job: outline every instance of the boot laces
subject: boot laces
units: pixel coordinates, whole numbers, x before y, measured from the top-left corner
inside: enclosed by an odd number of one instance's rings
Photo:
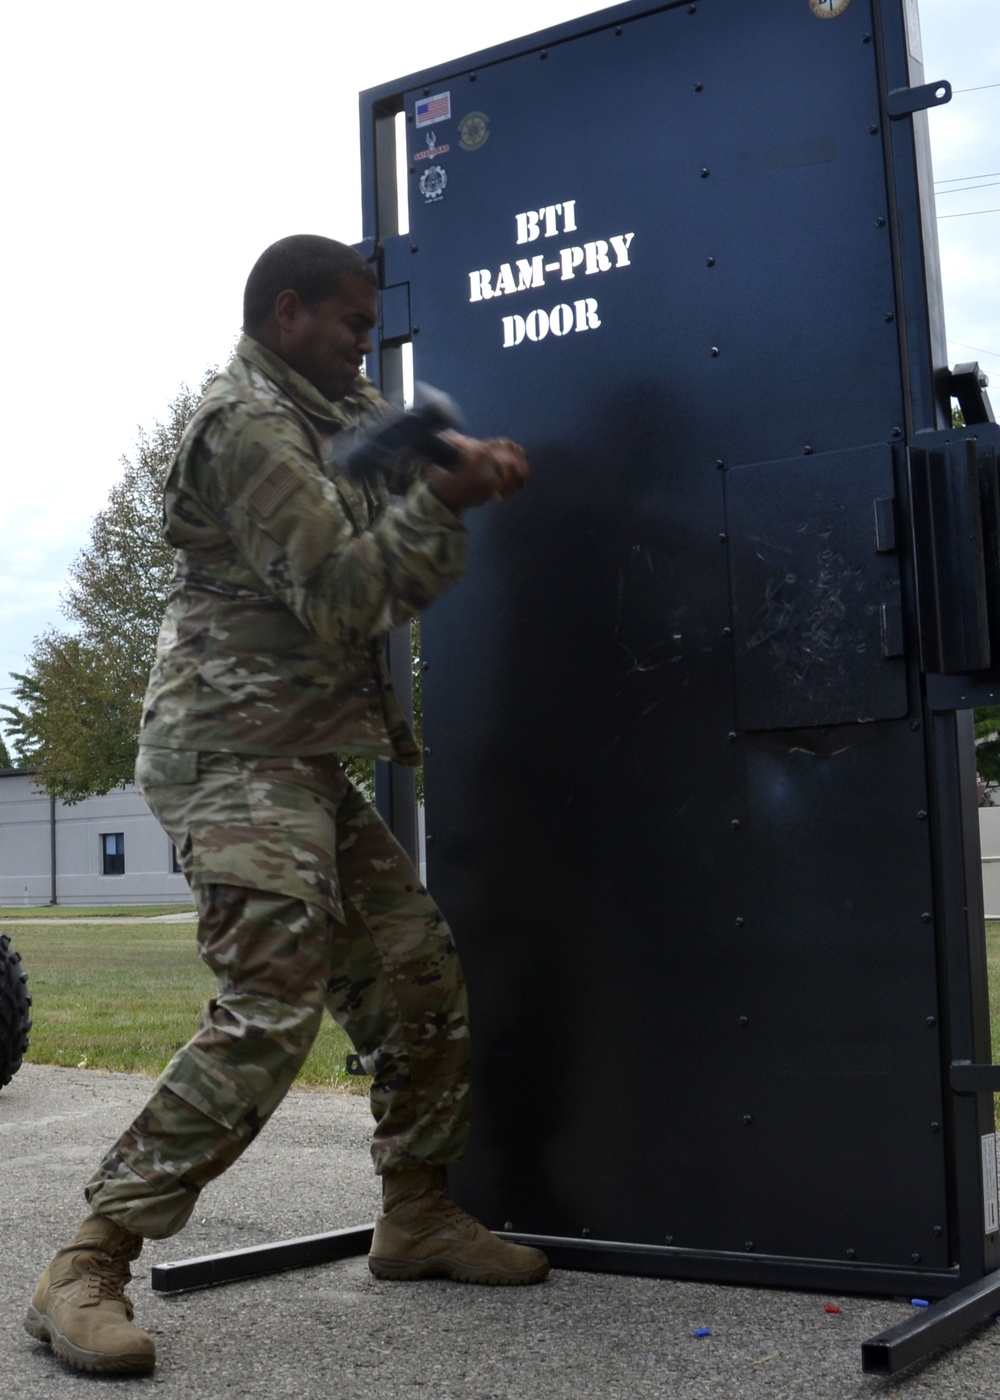
[[[472,1225],[473,1229],[478,1226],[478,1222],[460,1207],[446,1191],[434,1192],[434,1197],[436,1209],[435,1214],[446,1223],[467,1228]]]
[[[132,1279],[127,1261],[102,1254],[90,1256],[87,1262],[86,1281],[88,1302],[98,1303],[102,1298],[122,1302],[128,1306],[129,1302],[124,1292],[126,1284]]]

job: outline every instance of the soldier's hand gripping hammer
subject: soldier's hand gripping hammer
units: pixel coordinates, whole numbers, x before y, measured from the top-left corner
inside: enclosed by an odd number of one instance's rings
[[[399,414],[381,425],[349,452],[344,462],[345,473],[357,479],[389,469],[401,454],[415,452],[440,466],[450,470],[458,464],[460,449],[441,433],[460,426],[463,420],[456,403],[446,394],[420,382],[416,387],[417,404],[410,410]]]

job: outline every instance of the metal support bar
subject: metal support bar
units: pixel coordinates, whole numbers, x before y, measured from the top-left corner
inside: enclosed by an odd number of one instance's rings
[[[975,1283],[952,1294],[942,1301],[862,1344],[862,1370],[867,1373],[892,1375],[912,1364],[933,1350],[955,1339],[1000,1310],[1000,1271],[994,1271]]]
[[[989,384],[989,378],[977,362],[967,362],[955,366],[950,375],[951,396],[957,398],[966,427],[995,422],[995,416],[986,390]]]
[[[871,1294],[942,1298],[954,1291],[959,1282],[958,1271],[846,1262],[639,1244],[628,1242],[496,1232],[500,1238],[543,1250],[554,1268],[749,1286],[829,1292],[839,1294]]]
[[[888,93],[886,100],[886,110],[891,120],[898,120],[902,118],[938,105],[942,105],[951,101],[952,91],[951,84],[946,79],[938,82],[914,87],[894,89]]]
[[[953,1061],[951,1067],[950,1081],[953,1091],[960,1094],[972,1094],[982,1092],[1000,1092],[1000,1065],[990,1064],[977,1064],[970,1061]]]
[[[925,678],[927,701],[930,710],[939,713],[996,705],[1000,705],[1000,683],[969,674],[962,676],[952,676],[933,674]]]
[[[710,1282],[716,1281],[784,1288],[828,1289],[840,1293],[917,1294],[931,1298],[946,1296],[956,1283],[956,1272],[696,1250],[622,1242],[541,1236],[496,1231],[499,1238],[543,1249],[555,1267]],[[329,1262],[368,1252],[374,1227],[369,1225],[153,1266],[151,1277],[154,1292],[188,1291]]]
[[[256,1246],[153,1266],[151,1273],[151,1287],[156,1292],[187,1291],[339,1260],[369,1252],[374,1226],[369,1224],[265,1245]]]
[[[378,761],[375,766],[375,806],[415,866],[419,867],[419,847],[415,779],[413,769],[400,764]],[[410,624],[405,624],[390,632],[387,648],[388,665],[396,697],[405,718],[412,724],[413,718],[412,660],[412,634]]]

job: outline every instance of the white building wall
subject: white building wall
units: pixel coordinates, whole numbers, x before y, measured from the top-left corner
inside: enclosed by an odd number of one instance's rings
[[[50,799],[35,788],[28,775],[17,773],[0,774],[0,904],[12,905],[49,903],[51,898],[50,819]]]
[[[981,807],[979,812],[985,912],[987,918],[1000,919],[1000,807]]]
[[[56,799],[54,804],[35,785],[29,772],[0,772],[0,905],[45,905],[52,901],[51,835],[53,819],[55,830],[55,902],[69,906],[113,904],[188,903],[191,896],[184,876],[172,870],[172,844],[133,785],[69,806]],[[125,872],[117,875],[103,875],[102,835],[118,833],[124,836]]]
[[[48,905],[52,899],[51,832],[54,815],[56,839],[55,866],[56,903],[70,905],[189,903],[190,893],[184,876],[172,870],[172,844],[133,785],[71,806],[52,800],[34,784],[30,771],[0,770],[0,906]],[[1000,919],[1000,807],[982,807],[979,812],[985,910],[987,918]],[[121,832],[125,839],[125,874],[103,875],[101,835]],[[422,839],[423,809],[418,812]]]

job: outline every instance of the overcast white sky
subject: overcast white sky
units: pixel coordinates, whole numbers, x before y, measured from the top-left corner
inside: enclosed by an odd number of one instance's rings
[[[583,0],[517,0],[469,5],[447,0],[431,6],[388,0],[362,7],[335,0],[224,0],[92,0],[11,6],[5,11],[0,116],[5,137],[0,168],[7,201],[0,237],[7,274],[7,315],[0,356],[8,435],[0,542],[0,702],[9,699],[9,672],[21,669],[35,635],[65,623],[58,604],[67,573],[135,440],[136,428],[162,417],[182,382],[197,386],[207,366],[225,361],[237,335],[245,274],[264,246],[289,232],[314,230],[352,243],[361,238],[358,91],[605,7]],[[931,114],[950,362],[976,358],[994,377],[994,407],[1000,406],[1000,17],[996,0],[920,0],[927,80],[951,80],[954,100]]]

